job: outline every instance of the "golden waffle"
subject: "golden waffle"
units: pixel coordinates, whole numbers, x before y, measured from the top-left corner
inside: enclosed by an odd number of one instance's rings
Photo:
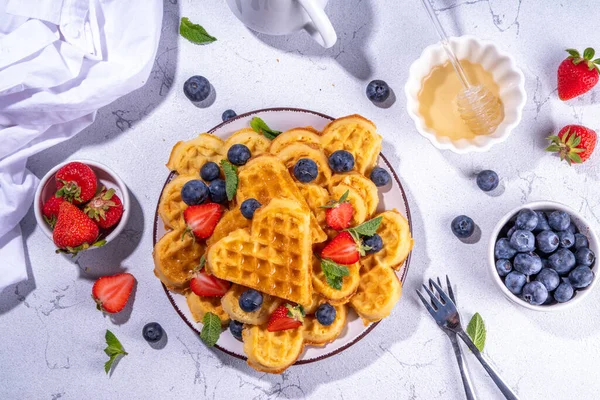
[[[226,313],[221,305],[221,298],[217,297],[199,296],[192,292],[189,292],[186,296],[186,300],[191,313],[196,322],[201,322],[205,314],[210,312],[216,315],[220,318],[222,325],[226,325],[229,323],[230,319],[227,313]]]
[[[294,143],[303,143],[321,146],[321,139],[318,131],[311,127],[305,127],[303,128],[295,128],[284,132],[277,136],[271,143],[269,150],[270,154],[275,154],[288,145]]]
[[[235,230],[243,228],[250,228],[251,221],[242,216],[239,206],[225,212],[217,224],[211,236],[206,241],[207,246],[210,247],[221,239],[228,235]]]
[[[382,237],[383,246],[382,250],[374,254],[366,256],[364,264],[371,263],[370,259],[375,260],[377,264],[393,268],[398,270],[412,249],[413,242],[408,221],[395,209],[384,212],[378,215],[383,217],[377,232]]]
[[[381,150],[382,138],[376,131],[376,126],[370,121],[359,115],[351,115],[334,120],[325,127],[322,133],[321,143],[327,156],[338,150],[345,150],[351,153],[355,159],[355,169],[365,176],[376,164],[377,158]]]
[[[321,207],[327,204],[330,198],[328,191],[324,188],[314,183],[303,184],[298,182],[297,185],[320,226],[325,228],[326,224],[326,209]]]
[[[303,307],[306,315],[310,315],[315,313],[319,305],[325,301],[318,293],[314,292],[313,292],[312,296],[311,303]]]
[[[273,154],[280,158],[288,169],[292,169],[299,159],[307,158],[313,160],[316,164],[318,168],[318,173],[316,178],[311,182],[321,186],[327,186],[331,178],[332,172],[328,164],[327,158],[319,145],[300,143],[292,143],[282,148],[278,152]]]
[[[277,157],[270,155],[261,155],[249,161],[244,167],[239,169],[239,182],[236,196],[237,204],[241,204],[245,200],[249,198],[255,198],[263,205],[268,204],[275,197],[286,199],[297,200],[302,210],[311,211],[307,203],[282,162]],[[316,217],[309,212],[311,219],[310,224],[312,241],[316,243],[322,242],[327,239],[326,235],[319,225]]]
[[[243,292],[249,289],[248,288],[240,285],[234,284],[225,295],[221,299],[221,304],[224,311],[228,314],[231,319],[244,323],[254,325],[260,325],[268,322],[270,315],[284,301],[276,297],[271,296],[267,294],[262,294],[263,298],[263,302],[261,306],[258,310],[251,312],[246,312],[241,309],[239,305],[239,299]]]
[[[226,155],[230,147],[235,144],[242,144],[248,147],[252,156],[257,156],[267,151],[271,145],[271,141],[261,134],[250,128],[245,128],[234,133],[225,141],[223,154]]]
[[[190,235],[183,235],[183,230],[174,230],[165,234],[156,244],[154,248],[153,255],[155,267],[154,272],[157,277],[162,281],[169,290],[180,292],[186,288],[190,279],[190,275],[193,270],[199,263],[201,257],[205,250],[205,246],[196,242]]]
[[[207,267],[217,277],[304,305],[311,302],[312,291],[310,266],[312,254],[312,245],[309,226],[311,213],[303,209],[297,201],[277,198],[256,211],[252,220],[251,233],[244,229],[236,230],[210,247],[207,256]]]
[[[185,222],[183,218],[183,211],[187,208],[187,204],[182,201],[181,194],[181,189],[189,180],[199,179],[199,177],[189,176],[177,176],[166,185],[163,191],[159,202],[158,211],[166,229],[177,229],[185,227]]]
[[[244,347],[244,351],[248,358],[248,364],[258,371],[269,373],[277,374],[282,372],[294,363],[302,352],[304,347],[303,325],[296,329],[292,329],[275,332],[268,332],[266,325],[245,326],[242,333]]]
[[[338,305],[334,307],[336,310],[336,317],[334,321],[331,325],[327,326],[320,324],[315,316],[307,316],[304,320],[304,336],[305,344],[317,346],[322,346],[335,340],[341,333],[346,325],[347,309],[347,305]]]
[[[342,184],[352,188],[362,196],[365,202],[367,213],[367,218],[373,215],[377,209],[379,201],[378,192],[377,188],[371,180],[360,174],[354,171],[344,174],[337,174],[333,176],[330,182],[331,187]]]
[[[181,141],[176,144],[173,148],[168,162],[166,165],[170,170],[175,171],[180,175],[189,175],[198,176],[200,169],[206,162],[211,161],[219,163],[223,158],[224,143],[219,137],[207,133],[203,133],[196,138],[185,142]]]
[[[312,282],[314,291],[326,299],[326,301],[333,305],[347,303],[357,290],[360,279],[360,264],[357,263],[347,266],[349,271],[349,276],[343,277],[342,280],[342,288],[339,290],[333,288],[327,284],[326,278],[321,268],[320,261],[317,257],[313,257],[313,271]]]
[[[379,321],[390,314],[394,306],[400,298],[402,290],[402,286],[395,273],[391,268],[383,265],[377,265],[367,271],[361,270],[361,274],[359,286],[357,292],[350,300],[350,304],[362,319],[365,326],[372,322]]]
[[[347,202],[348,200],[353,208],[353,212],[350,224],[352,226],[358,225],[366,221],[369,216],[367,205],[366,201],[356,189],[341,183],[339,183],[331,188],[330,192],[332,200],[333,199],[339,200],[345,192],[348,192]]]

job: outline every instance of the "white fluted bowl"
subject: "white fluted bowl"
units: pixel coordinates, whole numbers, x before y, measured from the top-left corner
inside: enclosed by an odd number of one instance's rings
[[[450,37],[450,45],[459,60],[466,60],[482,65],[485,70],[491,73],[499,88],[499,96],[504,106],[504,119],[493,134],[487,135],[480,135],[472,139],[465,139],[453,140],[447,137],[440,137],[425,125],[425,121],[419,111],[418,95],[421,89],[424,79],[428,76],[432,69],[445,63],[448,59],[447,55],[440,43],[428,46],[417,60],[411,65],[407,82],[405,86],[405,93],[407,100],[407,110],[409,115],[413,120],[419,133],[431,141],[434,146],[442,150],[450,150],[459,154],[488,151],[495,144],[500,143],[507,139],[510,134],[522,119],[522,114],[526,99],[523,73],[517,66],[512,56],[504,52],[492,42],[476,38],[472,36]]]

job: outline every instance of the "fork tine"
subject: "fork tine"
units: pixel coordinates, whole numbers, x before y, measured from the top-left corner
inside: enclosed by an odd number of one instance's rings
[[[416,290],[417,293],[424,305],[431,315],[435,317],[436,312],[426,299],[424,297],[420,291],[418,290]]]
[[[456,302],[454,294],[451,283],[450,283],[448,275],[446,275],[447,289],[450,297],[456,306]],[[441,284],[440,285],[441,287]]]
[[[448,296],[437,283],[430,279],[429,281],[433,284],[440,296],[443,301],[444,299],[444,303],[446,304],[452,302],[452,301]]]
[[[433,293],[427,286],[423,285],[423,287],[431,299],[431,303],[438,309],[442,308],[442,306],[443,306],[441,302]]]

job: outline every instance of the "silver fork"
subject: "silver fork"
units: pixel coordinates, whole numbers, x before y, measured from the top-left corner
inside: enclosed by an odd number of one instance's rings
[[[442,290],[441,285],[439,285],[431,279],[429,279],[429,285],[437,291],[439,298],[430,289],[423,285],[424,290],[430,296],[430,302],[427,301],[420,291],[416,291],[424,305],[436,322],[443,330],[452,332],[459,336],[466,344],[476,357],[505,397],[507,400],[519,400],[515,393],[512,391],[495,370],[487,361],[463,329],[458,311],[452,299]],[[452,293],[451,285],[448,277],[446,277],[449,292]],[[465,384],[465,392],[468,388]],[[463,375],[463,384],[465,379]],[[462,373],[463,367],[460,368]],[[467,391],[467,399],[469,395]]]

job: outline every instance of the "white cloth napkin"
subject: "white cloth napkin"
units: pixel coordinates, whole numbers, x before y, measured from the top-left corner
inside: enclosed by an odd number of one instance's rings
[[[31,205],[38,180],[26,167],[28,157],[75,135],[94,121],[97,110],[124,95],[144,85],[151,71],[159,41],[162,21],[162,0],[0,0],[0,290],[27,277],[24,253],[19,223]]]

